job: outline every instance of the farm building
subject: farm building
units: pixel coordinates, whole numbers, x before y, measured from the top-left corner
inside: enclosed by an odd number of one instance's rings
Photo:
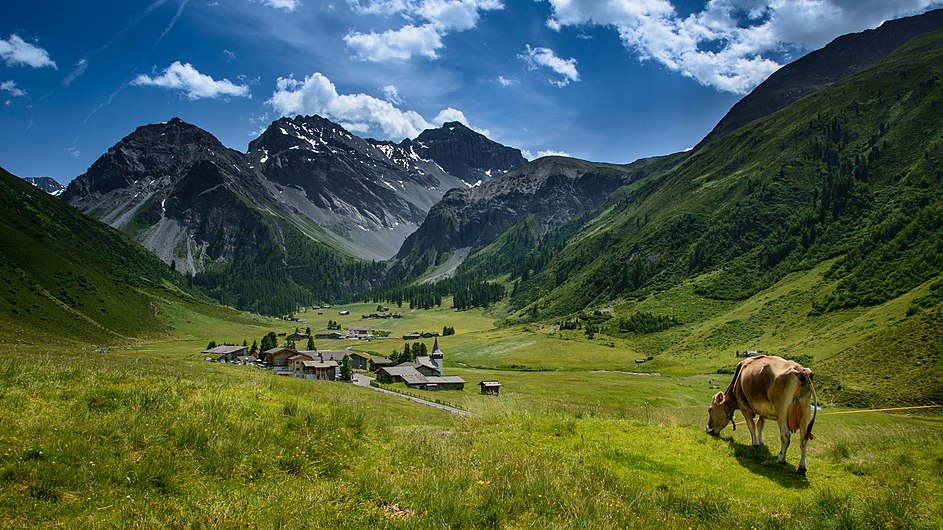
[[[347,328],[348,332],[347,338],[366,339],[371,338],[370,331],[371,328],[367,327],[352,326]]]
[[[496,381],[483,381],[479,383],[481,391],[481,394],[490,395],[498,395],[501,387],[501,383]]]
[[[345,335],[335,331],[334,332],[320,333],[316,333],[314,336],[315,339],[333,339],[335,340],[345,338]]]
[[[396,383],[400,382],[405,383],[408,387],[413,388],[432,391],[439,390],[463,390],[465,382],[461,377],[455,376],[427,376],[420,372],[414,366],[403,366],[410,363],[404,363],[404,365],[399,365],[394,367],[380,368],[377,373],[377,381],[381,383]]]
[[[202,353],[208,354],[212,356],[216,356],[216,360],[220,362],[236,362],[238,357],[245,356],[247,353],[247,346],[218,346],[213,348],[205,350]]]
[[[376,372],[381,368],[390,367],[394,365],[393,361],[387,358],[383,357],[375,357],[369,360],[369,369],[374,372]]]

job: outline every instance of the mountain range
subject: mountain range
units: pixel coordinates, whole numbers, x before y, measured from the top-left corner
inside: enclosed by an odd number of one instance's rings
[[[0,332],[16,336],[52,326],[87,340],[113,341],[160,331],[159,314],[167,304],[206,304],[205,296],[242,309],[271,314],[288,313],[298,306],[368,295],[422,307],[451,295],[457,308],[491,304],[504,325],[584,319],[616,335],[685,324],[685,332],[667,331],[654,342],[640,336],[636,342],[659,362],[682,362],[686,354],[759,341],[774,342],[784,351],[802,351],[819,332],[834,338],[815,358],[829,375],[855,373],[872,387],[841,390],[847,380],[824,380],[823,389],[845,392],[860,403],[880,402],[878,393],[904,387],[921,400],[941,400],[938,336],[943,324],[943,36],[940,12],[932,12],[840,40],[784,68],[743,101],[769,99],[771,94],[803,94],[784,104],[736,105],[699,148],[621,165],[550,156],[527,163],[515,149],[502,146],[455,122],[396,144],[361,138],[317,116],[278,119],[243,153],[227,148],[206,131],[177,119],[141,127],[120,141],[71,184],[61,199],[117,230],[90,219],[26,182],[0,172],[2,249],[0,260],[7,293],[0,305]],[[907,355],[920,360],[880,380],[868,375],[888,359]],[[891,44],[873,45],[880,34]],[[656,359],[666,350],[676,357]]]

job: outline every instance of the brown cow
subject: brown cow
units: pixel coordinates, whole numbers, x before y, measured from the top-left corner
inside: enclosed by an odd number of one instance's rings
[[[738,364],[733,378],[725,392],[717,392],[709,409],[709,421],[706,429],[708,434],[719,435],[728,422],[732,422],[735,431],[734,413],[739,408],[745,419],[751,434],[753,447],[762,444],[762,435],[765,419],[776,420],[779,426],[781,445],[778,462],[785,463],[787,449],[790,442],[790,433],[800,431],[801,458],[798,468],[799,473],[806,473],[806,456],[807,442],[811,439],[816,407],[811,407],[813,399],[817,402],[812,382],[813,372],[797,363],[774,356],[758,356],[744,360]],[[754,424],[754,416],[759,417]]]

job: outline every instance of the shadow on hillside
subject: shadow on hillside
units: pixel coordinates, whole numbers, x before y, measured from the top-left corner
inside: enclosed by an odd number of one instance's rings
[[[781,464],[777,463],[779,440],[775,442],[777,450],[773,451],[768,445],[762,445],[754,448],[752,445],[739,443],[731,437],[723,440],[730,445],[738,462],[745,468],[754,474],[763,476],[776,482],[781,486],[791,488],[809,488],[810,484],[805,475],[800,474],[795,470],[798,462],[798,455],[793,455],[793,447],[798,445],[797,442],[790,445],[790,449],[787,453],[787,464]]]

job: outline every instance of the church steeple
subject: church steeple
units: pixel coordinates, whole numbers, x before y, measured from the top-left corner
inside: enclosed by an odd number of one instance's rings
[[[440,349],[438,345],[438,339],[436,338],[434,342],[433,348],[429,355],[430,362],[436,367],[437,375],[441,376],[443,369],[443,360],[444,354]]]

